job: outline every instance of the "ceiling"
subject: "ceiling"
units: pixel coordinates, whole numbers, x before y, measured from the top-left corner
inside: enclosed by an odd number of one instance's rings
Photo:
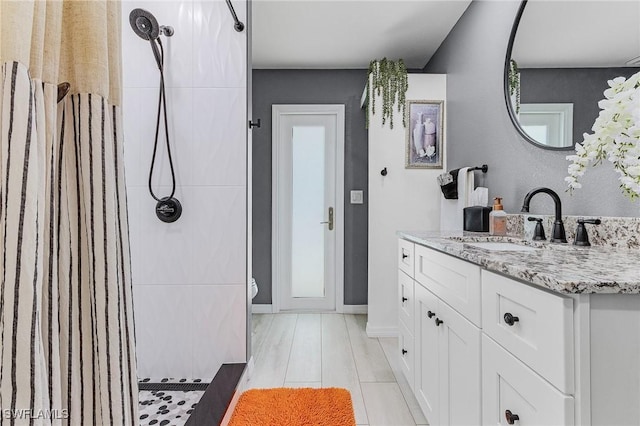
[[[554,1],[530,0],[526,6],[516,36],[512,56],[521,68],[564,67],[623,67],[627,61],[640,56],[640,0]],[[640,66],[640,62],[634,66]]]
[[[403,59],[408,68],[423,68],[469,5],[472,0],[279,0],[252,0],[252,67],[256,69],[358,69],[367,68],[371,59]]]

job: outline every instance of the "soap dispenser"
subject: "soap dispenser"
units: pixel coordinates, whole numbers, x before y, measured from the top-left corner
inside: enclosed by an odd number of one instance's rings
[[[506,235],[506,229],[507,215],[504,211],[501,203],[502,197],[495,197],[494,202],[493,209],[489,215],[489,231],[490,235]]]

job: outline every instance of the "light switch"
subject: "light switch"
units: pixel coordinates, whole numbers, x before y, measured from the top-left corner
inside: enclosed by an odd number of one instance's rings
[[[363,204],[363,191],[361,190],[351,190],[350,193],[350,200],[351,204]]]

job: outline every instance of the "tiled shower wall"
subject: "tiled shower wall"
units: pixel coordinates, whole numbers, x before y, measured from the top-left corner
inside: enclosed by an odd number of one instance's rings
[[[231,17],[224,0],[184,1],[123,2],[122,19],[125,161],[129,209],[138,365],[138,377],[212,378],[222,363],[245,361],[246,297],[246,193],[247,189],[246,168],[246,68],[247,32],[235,32]],[[161,37],[165,47],[165,76],[171,143],[177,182],[176,196],[183,206],[182,218],[171,224],[160,222],[155,215],[155,202],[149,194],[147,184],[153,146],[157,109],[159,74],[149,43],[136,36],[129,25],[129,12],[135,8],[143,8],[154,14],[161,25],[172,25],[176,34],[171,38]],[[161,137],[154,173],[154,190],[163,196],[170,194],[171,179],[164,141]],[[232,0],[239,18],[246,23],[246,0]]]

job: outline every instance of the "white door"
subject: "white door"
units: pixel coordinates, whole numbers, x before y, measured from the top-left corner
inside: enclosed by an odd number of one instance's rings
[[[273,259],[274,265],[272,302],[275,310],[341,310],[343,293],[342,283],[343,279],[343,160],[344,138],[344,105],[273,105],[273,236],[274,242]]]

